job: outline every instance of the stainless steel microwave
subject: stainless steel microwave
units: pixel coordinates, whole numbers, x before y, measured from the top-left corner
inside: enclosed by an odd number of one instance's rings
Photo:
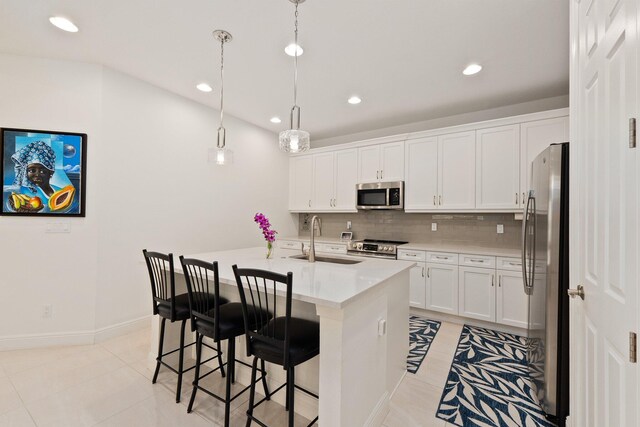
[[[366,210],[378,209],[383,210],[404,210],[404,181],[398,181],[396,182],[383,182],[356,184],[357,204],[357,209]]]

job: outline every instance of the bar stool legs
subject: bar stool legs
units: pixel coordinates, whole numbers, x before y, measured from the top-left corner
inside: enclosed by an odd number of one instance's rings
[[[163,317],[161,320],[160,332],[159,341],[158,355],[156,359],[157,363],[156,362],[156,367],[152,381],[152,385],[156,383],[160,368],[161,365],[163,346],[165,327],[165,323],[166,319]]]

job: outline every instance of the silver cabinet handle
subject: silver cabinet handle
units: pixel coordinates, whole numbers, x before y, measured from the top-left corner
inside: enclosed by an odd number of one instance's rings
[[[418,256],[416,254],[406,253],[405,255],[407,256],[416,257]]]
[[[383,170],[380,170],[380,179],[383,179]]]
[[[442,205],[442,197],[440,194],[439,199],[439,205]]]
[[[525,203],[525,194],[523,191],[522,196],[522,200],[521,204],[524,205]]]
[[[493,288],[494,284],[495,278],[493,274],[492,273],[491,280],[491,285]]]
[[[422,267],[422,277],[425,277],[425,267]]]
[[[499,278],[498,285],[499,283],[499,287],[501,287],[501,277],[503,276],[499,275],[498,278]]]
[[[380,179],[379,175],[379,171],[376,171],[376,179]]]
[[[486,260],[478,259],[469,259],[470,262],[479,263],[484,263],[485,261]]]
[[[311,200],[309,200],[308,205],[310,208],[311,206]]]
[[[430,278],[430,268],[431,267],[427,268],[427,278]]]
[[[518,205],[518,194],[516,191],[515,196],[515,204]]]
[[[435,206],[437,205],[436,200],[436,195],[434,195],[433,198],[433,205]]]
[[[509,265],[514,266],[519,266],[523,265],[521,263],[509,262]]]
[[[449,257],[445,256],[435,256],[436,259],[445,260],[449,260]]]

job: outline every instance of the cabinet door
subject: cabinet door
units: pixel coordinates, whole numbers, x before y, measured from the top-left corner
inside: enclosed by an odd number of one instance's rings
[[[364,147],[358,149],[358,183],[362,183],[375,182],[379,181],[380,169],[380,145],[375,145],[373,146]]]
[[[334,153],[329,152],[320,154],[313,155],[313,200],[312,204],[314,211],[329,210],[333,209],[334,187],[334,181],[335,177],[334,168]]]
[[[426,308],[426,263],[417,263],[417,265],[410,270],[410,307]]]
[[[426,303],[426,309],[457,315],[458,313],[458,267],[442,264],[426,263],[427,270]]]
[[[471,318],[495,322],[496,276],[495,270],[470,267],[459,267],[459,315]]]
[[[438,172],[438,141],[436,137],[406,141],[405,151],[406,155],[405,160],[406,167],[405,176],[405,210],[430,210],[437,209],[438,183],[437,184]]]
[[[290,183],[289,210],[299,212],[311,211],[312,207],[313,171],[313,160],[311,155],[306,156],[290,157]]]
[[[524,291],[522,274],[514,271],[504,271],[498,270],[498,283],[496,305],[496,322],[507,325],[523,328],[527,328],[528,302],[528,297]]]
[[[404,180],[404,164],[405,160],[404,153],[404,141],[380,145],[380,180],[388,182],[391,181],[400,181]]]
[[[531,162],[552,143],[565,142],[569,141],[569,116],[562,117],[542,120],[524,123],[521,124],[521,146],[520,150],[521,176],[520,180],[521,196],[520,200],[522,208],[524,207],[525,195],[530,188]]]
[[[476,133],[476,209],[510,209],[514,210],[520,208],[520,183],[520,160],[519,155],[520,141],[520,125],[512,125],[479,130]]]
[[[440,190],[438,204],[439,209],[475,209],[475,131],[445,135],[438,137],[439,143],[438,151],[439,161],[438,165],[439,175],[438,181]]]
[[[335,152],[335,184],[334,211],[352,212],[356,212],[356,192],[355,187],[357,183],[357,149],[343,150]]]

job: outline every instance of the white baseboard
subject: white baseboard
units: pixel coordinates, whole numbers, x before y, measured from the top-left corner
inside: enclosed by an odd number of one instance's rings
[[[114,325],[94,330],[82,331],[76,331],[40,334],[35,334],[8,336],[0,337],[0,351],[4,351],[33,348],[39,348],[59,346],[82,345],[88,345],[103,341],[110,338],[129,333],[149,325],[150,316],[145,316],[140,318]]]
[[[147,315],[140,318],[101,328],[95,331],[95,342],[98,343],[112,338],[130,333],[150,326],[152,315]]]
[[[364,426],[369,427],[378,427],[382,425],[389,411],[389,405],[390,399],[389,395],[386,391],[381,397],[365,423]]]

